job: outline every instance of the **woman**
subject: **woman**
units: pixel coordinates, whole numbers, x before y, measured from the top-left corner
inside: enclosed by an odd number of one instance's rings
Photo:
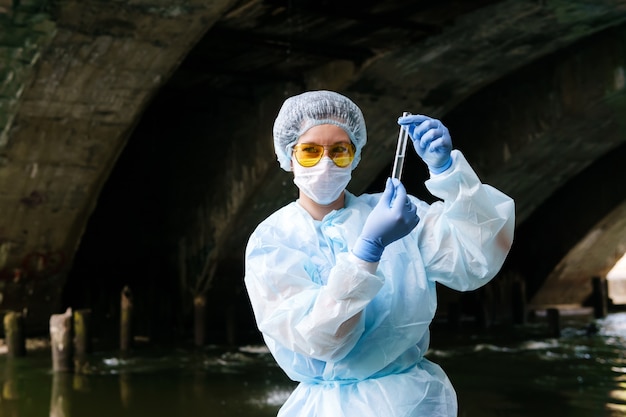
[[[245,282],[258,326],[271,353],[290,379],[301,382],[280,410],[278,416],[356,416],[361,417],[430,416],[457,416],[456,393],[442,368],[423,357],[429,346],[429,327],[436,310],[436,282],[459,291],[475,290],[491,280],[501,267],[512,243],[514,224],[514,203],[509,197],[488,185],[482,184],[459,150],[453,150],[448,130],[437,120],[419,114],[399,118],[398,123],[409,133],[416,151],[430,169],[431,177],[425,184],[431,193],[442,200],[430,205],[406,194],[404,186],[397,179],[388,179],[383,193],[356,196],[345,190],[367,140],[365,123],[360,108],[347,97],[331,91],[311,91],[287,99],[280,110],[273,128],[275,149],[281,168],[294,173],[294,182],[299,189],[299,198],[266,218],[251,235],[246,251]]]

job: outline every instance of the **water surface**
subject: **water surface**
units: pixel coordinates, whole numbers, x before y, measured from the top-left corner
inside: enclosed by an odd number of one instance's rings
[[[274,416],[296,384],[285,376],[262,346],[244,346],[233,350],[213,346],[201,350],[140,348],[127,357],[120,356],[118,352],[96,352],[90,356],[84,374],[52,373],[49,352],[45,349],[30,351],[26,358],[10,359],[0,354],[0,417],[29,417],[52,416],[77,417],[143,416],[160,417],[182,416],[191,417]],[[459,330],[443,329],[433,331],[432,347],[427,356],[441,365],[450,377],[457,391],[460,417],[614,417],[626,415],[626,313],[616,313],[595,321],[583,317],[564,319],[561,338],[552,338],[544,322],[520,326],[493,327],[487,330],[473,330],[471,325]]]

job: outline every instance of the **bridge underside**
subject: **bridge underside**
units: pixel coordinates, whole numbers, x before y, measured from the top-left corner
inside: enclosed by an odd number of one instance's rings
[[[128,283],[137,296],[138,328],[148,334],[160,333],[155,324],[179,331],[189,328],[193,294],[209,294],[210,325],[220,336],[229,320],[253,330],[242,282],[243,250],[247,236],[261,219],[296,196],[290,175],[279,170],[272,151],[271,125],[284,97],[309,89],[334,89],[349,95],[363,108],[370,138],[349,189],[356,193],[380,189],[389,172],[397,135],[396,117],[404,109],[441,118],[450,129],[455,146],[464,152],[483,180],[511,195],[517,203],[516,243],[502,274],[490,285],[489,298],[506,315],[510,284],[519,278],[526,282],[531,302],[538,304],[584,304],[589,296],[591,276],[603,276],[626,250],[625,200],[626,105],[625,80],[626,1],[583,2],[490,1],[450,2],[438,6],[424,2],[370,2],[331,7],[327,3],[262,1],[184,2],[181,6],[157,8],[137,2],[106,7],[95,1],[62,1],[45,16],[38,10],[2,8],[4,33],[15,33],[9,64],[13,75],[1,84],[0,122],[0,309],[28,309],[31,328],[45,328],[48,315],[67,306],[92,308],[103,323],[116,324],[120,289]],[[422,185],[427,173],[415,157],[406,162],[406,186],[414,194],[430,200]],[[18,37],[17,16],[29,23],[33,35]],[[459,294],[442,292],[442,301],[458,299]],[[205,258],[211,263],[210,274],[202,274]]]

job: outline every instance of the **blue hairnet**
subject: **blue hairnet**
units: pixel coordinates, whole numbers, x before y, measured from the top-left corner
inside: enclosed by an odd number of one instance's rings
[[[281,167],[286,171],[291,171],[291,160],[292,150],[299,137],[312,127],[324,124],[332,124],[340,127],[345,131],[356,148],[355,155],[351,168],[355,168],[360,160],[361,150],[366,143],[367,137],[365,122],[361,111],[357,105],[348,98],[335,92],[322,90],[307,92],[286,99],[279,112],[274,124],[273,131],[275,152]]]

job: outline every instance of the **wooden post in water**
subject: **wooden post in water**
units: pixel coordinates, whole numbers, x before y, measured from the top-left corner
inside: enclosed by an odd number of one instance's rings
[[[514,324],[525,324],[527,319],[527,314],[526,293],[525,282],[522,280],[517,280],[512,283],[512,318]]]
[[[603,318],[607,315],[608,305],[607,294],[605,290],[605,285],[602,278],[598,276],[594,276],[592,279],[592,303],[594,312],[594,316],[596,319]]]
[[[74,362],[75,368],[79,373],[87,360],[87,356],[91,351],[91,326],[90,322],[91,316],[91,310],[87,309],[82,309],[80,310],[76,310],[73,315],[74,337]]]
[[[550,333],[552,337],[558,338],[561,336],[560,315],[558,308],[549,308],[546,312],[547,316],[547,320]]]
[[[121,292],[121,307],[120,330],[120,350],[127,351],[131,349],[133,336],[132,333],[133,300],[133,295],[131,289],[126,285]]]
[[[203,346],[206,342],[206,294],[196,294],[193,299],[194,309],[194,340],[195,346],[199,347]]]
[[[52,356],[53,371],[58,372],[65,372],[73,370],[73,328],[72,311],[69,307],[65,313],[52,315],[50,319],[50,333]]]
[[[8,348],[8,357],[21,357],[26,355],[25,333],[24,330],[23,317],[22,313],[10,311],[4,315],[3,322],[6,343]]]

